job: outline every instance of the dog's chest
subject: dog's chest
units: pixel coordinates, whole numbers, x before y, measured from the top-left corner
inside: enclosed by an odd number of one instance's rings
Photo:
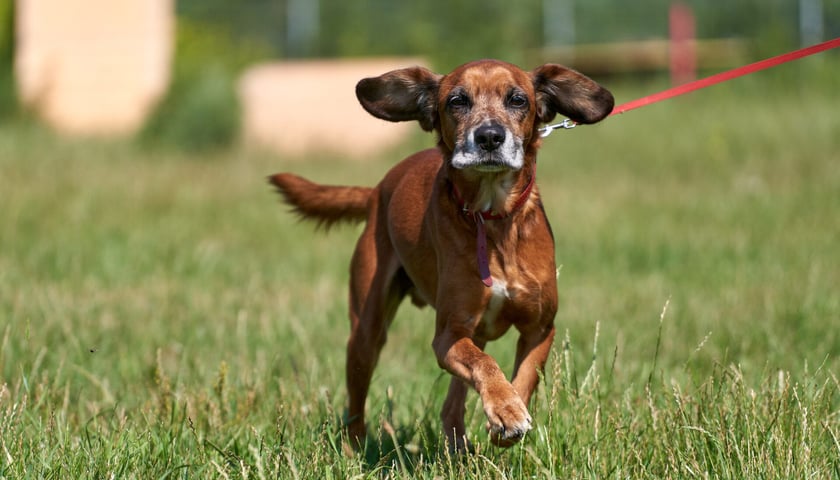
[[[512,323],[509,319],[502,318],[503,311],[517,304],[523,297],[524,291],[521,285],[494,277],[492,286],[490,287],[491,293],[488,301],[479,321],[476,331],[483,339],[492,340],[498,338],[508,330]]]

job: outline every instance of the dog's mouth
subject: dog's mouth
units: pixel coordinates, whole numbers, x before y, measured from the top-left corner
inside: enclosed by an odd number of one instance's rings
[[[512,167],[506,163],[492,159],[487,161],[469,166],[467,168],[483,173],[496,173],[506,171],[515,170],[519,170]]]
[[[506,171],[516,171],[522,168],[524,161],[524,151],[520,148],[514,148],[509,152],[494,152],[472,151],[461,149],[456,150],[453,154],[452,159],[452,166],[458,169],[467,169],[483,173],[494,173]]]

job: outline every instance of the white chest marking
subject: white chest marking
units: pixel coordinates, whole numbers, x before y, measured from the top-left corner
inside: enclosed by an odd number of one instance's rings
[[[493,283],[491,287],[491,296],[486,309],[482,317],[482,322],[488,326],[492,326],[498,316],[505,301],[511,299],[511,294],[507,287],[507,283],[504,281],[493,277]]]

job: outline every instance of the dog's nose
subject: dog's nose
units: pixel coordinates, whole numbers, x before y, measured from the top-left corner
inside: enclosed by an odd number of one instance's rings
[[[475,131],[474,136],[476,144],[485,151],[492,151],[497,149],[505,140],[505,131],[503,127],[497,124],[489,124],[478,127]]]

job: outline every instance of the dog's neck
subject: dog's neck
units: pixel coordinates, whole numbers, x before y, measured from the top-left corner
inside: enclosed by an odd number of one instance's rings
[[[490,271],[490,262],[487,249],[487,231],[485,227],[485,220],[499,220],[508,217],[526,204],[531,195],[535,180],[535,163],[532,158],[522,170],[490,174],[471,171],[458,170],[451,166],[447,166],[449,176],[448,181],[457,206],[465,216],[472,218],[476,227],[476,255],[478,270],[483,284],[488,287],[492,287],[494,283]],[[471,194],[465,196],[458,187],[458,183],[464,184],[471,188]],[[523,178],[527,178],[524,187],[520,185]],[[457,177],[467,181],[457,182]]]
[[[447,177],[459,207],[463,211],[467,213],[479,213],[488,218],[496,217],[501,218],[506,216],[522,205],[529,195],[533,184],[535,172],[535,166],[534,162],[528,162],[522,170],[493,173],[487,173],[459,170],[448,167]]]

